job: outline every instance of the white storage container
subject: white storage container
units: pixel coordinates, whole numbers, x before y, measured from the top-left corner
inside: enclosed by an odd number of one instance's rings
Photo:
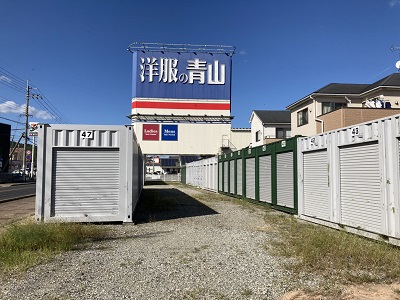
[[[382,239],[394,244],[400,245],[400,203],[399,199],[400,179],[400,166],[399,162],[400,144],[400,115],[380,119],[310,137],[298,138],[298,190],[299,208],[298,213],[301,218],[318,223],[338,228],[344,228],[351,232],[377,239]]]
[[[108,222],[115,221],[132,222],[132,217],[143,183],[141,176],[143,168],[143,163],[132,126],[69,125],[53,125],[43,124],[39,126],[37,166],[37,184],[35,216],[37,221],[45,221],[56,220],[72,222]]]

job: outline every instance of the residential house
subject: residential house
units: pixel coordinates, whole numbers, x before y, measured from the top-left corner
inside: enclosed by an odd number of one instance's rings
[[[360,123],[400,113],[400,73],[394,73],[371,84],[360,84],[332,83],[325,86],[286,107],[291,112],[291,131],[293,136],[298,135],[309,136],[343,127],[349,126]]]
[[[253,147],[269,143],[286,138],[291,137],[291,117],[290,111],[281,110],[277,111],[271,110],[254,110],[251,115],[250,119],[251,127],[251,146]]]

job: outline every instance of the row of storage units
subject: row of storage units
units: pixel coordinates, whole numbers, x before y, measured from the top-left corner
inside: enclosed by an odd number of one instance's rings
[[[390,243],[400,245],[400,193],[399,189],[400,175],[400,125],[399,121],[400,115],[377,120],[310,137],[303,137],[298,139],[298,147],[299,207],[298,214],[300,218],[317,223],[347,230],[368,237],[386,240]]]
[[[253,148],[247,148],[228,154],[219,155],[218,162],[218,191],[221,193],[267,203],[279,210],[293,213],[297,213],[297,149],[297,137]]]
[[[294,214],[305,220],[358,234],[367,237],[386,241],[392,244],[400,245],[400,114],[390,117],[384,118],[309,137],[297,137],[253,148],[245,148],[235,152],[218,156],[217,177],[212,177],[219,193],[266,203],[274,208]],[[205,177],[203,161],[198,161],[196,166],[203,166],[202,170],[192,169],[192,178],[185,182],[200,187],[205,181],[209,184]]]
[[[217,187],[218,165],[218,157],[210,157],[212,158],[205,159],[198,161],[191,162],[182,167],[181,174],[181,182],[187,184],[200,187],[209,190],[217,192]]]
[[[96,222],[131,222],[136,205],[143,187],[144,174],[143,157],[132,126],[71,125],[58,125],[40,124],[38,134],[38,141],[36,195],[35,216],[37,221]]]

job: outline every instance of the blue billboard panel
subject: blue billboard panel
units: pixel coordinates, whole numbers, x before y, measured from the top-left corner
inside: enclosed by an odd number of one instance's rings
[[[132,98],[159,98],[182,99],[203,99],[230,100],[231,96],[231,56],[223,53],[202,53],[190,52],[142,51],[137,51],[133,53],[133,81]]]
[[[162,125],[162,140],[169,141],[178,141],[178,125]]]

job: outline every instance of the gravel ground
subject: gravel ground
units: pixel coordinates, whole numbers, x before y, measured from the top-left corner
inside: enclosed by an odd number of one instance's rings
[[[156,189],[169,199],[168,208],[151,211],[138,207],[135,217],[137,224],[107,225],[112,229],[113,237],[107,240],[95,243],[87,249],[68,252],[57,256],[54,260],[31,269],[25,274],[4,279],[0,283],[0,299],[278,299],[291,288],[289,275],[282,267],[282,259],[269,255],[265,247],[271,239],[277,238],[273,232],[261,229],[266,226],[263,219],[265,213],[262,208],[255,206],[248,208],[229,201],[220,201],[213,193],[183,186],[150,185],[145,189]],[[197,201],[193,198],[199,195],[208,200]]]

